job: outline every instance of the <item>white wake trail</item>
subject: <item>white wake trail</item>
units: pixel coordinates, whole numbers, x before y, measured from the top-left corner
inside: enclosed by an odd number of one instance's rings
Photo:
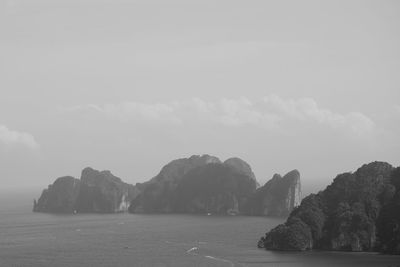
[[[198,255],[200,254],[194,253],[192,253],[193,251],[198,250],[198,247],[194,247],[188,250],[187,251],[188,254],[194,255]]]
[[[203,256],[209,259],[215,260],[218,261],[225,262],[229,264],[230,264],[231,267],[234,267],[235,265],[235,263],[231,261],[224,259],[211,256],[207,256],[209,255],[205,256]]]

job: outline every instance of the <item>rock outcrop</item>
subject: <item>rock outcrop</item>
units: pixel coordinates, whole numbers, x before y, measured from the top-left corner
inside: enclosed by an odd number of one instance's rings
[[[205,213],[232,214],[241,213],[243,207],[255,190],[258,184],[249,164],[238,158],[233,158],[229,159],[223,163],[217,158],[209,155],[202,156],[193,156],[189,158],[175,160],[165,166],[158,175],[143,185],[144,189],[138,197],[131,202],[130,212],[142,212]]]
[[[75,206],[80,190],[81,181],[73,177],[69,176],[64,176],[66,177],[61,177],[55,180],[55,182],[46,189],[44,189],[39,199],[36,201],[34,203],[33,211],[38,212],[44,211],[54,213],[72,213],[76,208]]]
[[[224,164],[231,167],[236,171],[249,177],[254,180],[258,188],[259,186],[259,185],[253,172],[249,164],[243,160],[239,158],[235,157],[231,158],[230,158],[225,161],[224,160]]]
[[[182,213],[201,213],[224,214],[230,214],[232,215],[242,213],[243,207],[254,192],[256,188],[256,183],[254,179],[229,165],[217,163],[214,163],[193,169],[184,176],[178,186],[175,195],[174,204],[174,211]]]
[[[257,189],[248,202],[245,207],[245,214],[252,215],[275,216],[288,216],[291,211],[296,207],[300,205],[301,197],[301,189],[300,174],[297,170],[293,170],[282,177],[278,174],[275,174],[272,179],[268,181],[265,185]]]
[[[194,155],[188,158],[177,159],[172,161],[162,168],[159,174],[147,182],[137,185],[141,192],[131,203],[129,211],[133,213],[165,213],[174,212],[174,203],[175,197],[174,195],[177,187],[184,175],[190,171],[198,167],[213,163],[222,163],[219,159],[215,157],[207,155],[197,156],[199,155]]]
[[[201,213],[236,214],[279,216],[287,216],[294,206],[299,205],[301,196],[300,181],[300,175],[298,171],[293,171],[278,180],[273,180],[257,190],[258,184],[255,176],[249,164],[238,158],[231,158],[222,163],[218,158],[207,155],[193,157],[175,160],[165,166],[158,175],[149,181],[140,185],[142,187],[141,192],[131,203],[130,212],[135,213]]]
[[[81,180],[69,176],[58,178],[55,182],[42,192],[42,194],[38,200],[34,202],[34,206],[33,211],[38,212],[63,213],[74,213],[78,212],[85,213],[105,213],[124,212],[128,210],[130,202],[138,193],[138,190],[132,185],[125,183],[119,178],[111,174],[111,171],[98,171],[91,168],[86,168],[82,171]]]
[[[264,215],[269,216],[286,216],[299,202],[301,197],[300,180],[300,175],[298,171],[293,171],[282,177],[275,175],[273,179],[259,189],[256,178],[249,164],[238,158],[231,158],[223,162],[216,157],[208,155],[195,155],[188,158],[177,159],[172,161],[162,168],[158,175],[146,182],[139,183],[134,186],[124,182],[109,171],[98,171],[88,167],[83,170],[79,180],[69,176],[59,178],[43,192],[38,201],[34,201],[34,211],[39,212],[64,213],[111,213],[128,211],[132,213],[195,213]]]
[[[110,171],[98,171],[91,168],[86,168],[82,171],[81,180],[81,187],[76,204],[76,208],[77,212],[94,212],[103,213],[124,212],[128,210],[130,202],[136,195],[138,193],[134,186],[123,182],[120,178],[112,175]]]
[[[336,177],[331,185],[317,194],[310,195],[303,200],[300,206],[293,211],[285,223],[273,229],[260,239],[258,246],[266,249],[285,250],[298,250],[319,249],[353,251],[381,251],[400,255],[400,168],[395,169],[386,162],[374,162],[364,165],[355,172],[341,174]]]

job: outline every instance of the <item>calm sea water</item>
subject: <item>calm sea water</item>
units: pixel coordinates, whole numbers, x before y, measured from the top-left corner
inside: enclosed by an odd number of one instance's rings
[[[400,267],[400,256],[386,256],[370,253],[308,252],[301,253],[291,252],[273,252],[257,249],[256,244],[259,237],[267,230],[282,222],[283,220],[259,217],[246,217],[234,216],[230,217],[178,215],[141,215],[123,214],[101,215],[90,214],[84,215],[60,215],[40,214],[31,212],[31,199],[16,196],[7,198],[3,196],[0,200],[0,266],[63,266],[67,267],[84,266],[102,267],[107,266],[217,266],[363,266]]]

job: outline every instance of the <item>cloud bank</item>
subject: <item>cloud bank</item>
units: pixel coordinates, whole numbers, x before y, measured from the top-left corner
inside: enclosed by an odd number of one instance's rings
[[[16,131],[15,130],[11,130],[7,127],[4,125],[0,125],[0,143],[2,143],[6,145],[21,145],[27,147],[31,149],[38,149],[39,145],[36,141],[34,137],[29,133]]]
[[[319,106],[313,98],[308,98],[286,99],[276,95],[269,95],[257,100],[251,100],[245,97],[230,99],[225,98],[214,101],[207,101],[200,98],[195,98],[183,101],[178,101],[166,103],[156,103],[152,104],[133,101],[115,104],[106,104],[100,105],[90,104],[65,108],[62,110],[69,112],[90,112],[123,122],[134,122],[157,123],[180,125],[195,123],[210,123],[217,124],[228,127],[234,127],[251,126],[272,131],[284,131],[288,124],[295,123],[317,125],[336,131],[349,133],[357,137],[370,136],[376,128],[375,122],[366,115],[358,111],[351,112],[343,114]]]

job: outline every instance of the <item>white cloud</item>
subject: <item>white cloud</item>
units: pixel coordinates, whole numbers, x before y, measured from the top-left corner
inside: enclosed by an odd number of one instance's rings
[[[116,104],[112,104],[96,105],[92,104],[67,108],[63,111],[75,112],[84,110],[91,111],[102,114],[111,119],[116,119],[124,122],[137,121],[152,123],[167,123],[177,125],[181,125],[194,122],[214,123],[230,127],[239,127],[249,125],[270,130],[286,130],[279,128],[284,127],[283,122],[288,121],[293,121],[313,123],[328,127],[332,129],[352,134],[358,136],[367,136],[374,130],[375,124],[370,118],[360,112],[352,112],[345,114],[337,113],[325,108],[319,107],[315,100],[311,98],[285,99],[275,95],[271,95],[256,101],[243,97],[235,99],[230,99],[224,98],[217,101],[206,101],[199,98],[195,98],[184,101],[177,101],[169,103],[158,103],[152,104],[136,102],[127,102]]]
[[[39,148],[39,145],[31,134],[24,132],[20,132],[12,130],[11,130],[7,127],[3,125],[0,125],[0,142],[6,145],[23,145],[27,147],[32,149],[36,149]]]
[[[198,111],[202,113],[209,113],[214,111],[215,109],[215,104],[210,102],[205,101],[199,98],[193,98],[190,103],[189,105],[191,105]]]
[[[229,126],[236,126],[251,125],[260,126],[264,128],[274,128],[276,122],[278,118],[275,114],[271,114],[263,112],[257,105],[257,103],[254,103],[248,99],[243,97],[239,99],[222,99],[219,103],[220,110],[220,114],[219,121],[223,124]]]
[[[270,112],[278,114],[283,118],[288,118],[306,121],[316,122],[330,127],[334,129],[343,129],[348,130],[359,136],[368,135],[374,130],[375,124],[372,119],[360,112],[352,112],[345,114],[336,113],[328,109],[322,108],[319,107],[314,99],[310,98],[288,99],[284,99],[276,95],[271,95],[263,99]]]

